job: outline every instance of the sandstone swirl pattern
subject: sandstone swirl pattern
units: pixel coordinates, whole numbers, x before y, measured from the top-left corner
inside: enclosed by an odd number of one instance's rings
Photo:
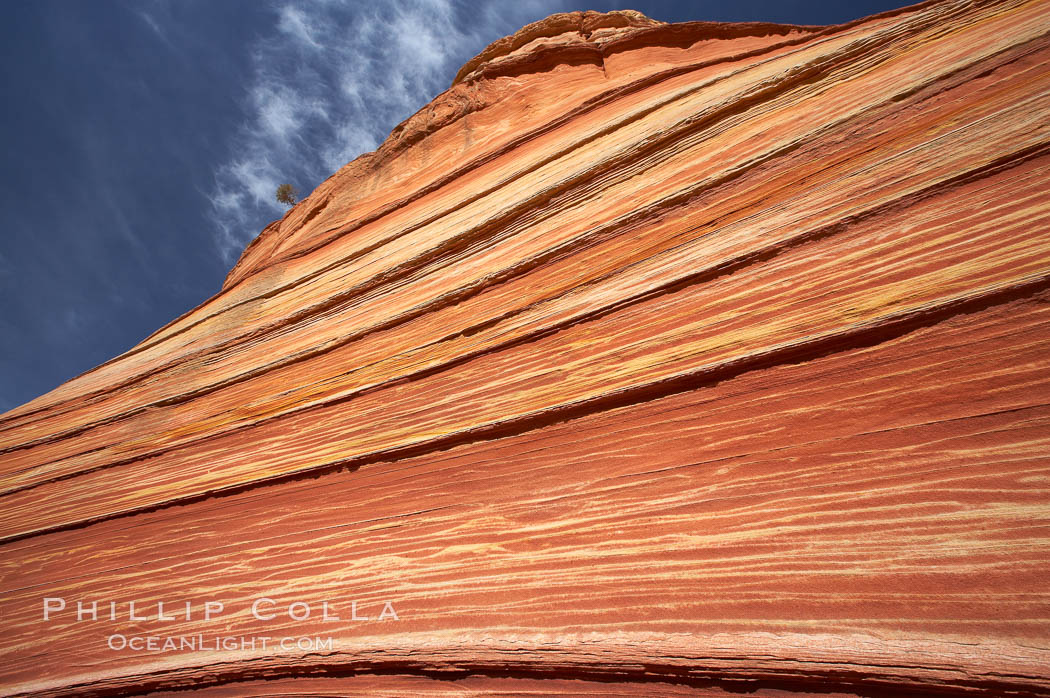
[[[633,12],[555,15],[493,45],[464,68],[450,89],[396,129],[380,149],[344,167],[249,245],[221,292],[119,357],[0,417],[0,687],[6,694],[57,695],[196,690],[203,695],[735,695],[1050,694],[1050,1],[932,2],[837,27],[657,23]],[[121,624],[126,634],[332,635],[333,651],[118,652],[107,649],[105,622],[40,619],[44,596],[109,602],[262,598],[394,601],[400,620],[336,623],[255,620],[250,614]]]

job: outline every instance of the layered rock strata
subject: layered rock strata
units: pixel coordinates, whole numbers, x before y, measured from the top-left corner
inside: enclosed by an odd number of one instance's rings
[[[930,2],[835,27],[656,22],[634,12],[557,14],[495,43],[463,67],[451,88],[398,127],[378,150],[348,164],[251,242],[219,293],[123,354],[0,418],[0,686],[5,694],[45,696],[197,691],[202,695],[533,695],[1050,695],[1050,1]],[[332,637],[331,647],[112,648],[113,637]],[[96,620],[77,618],[76,602],[98,602]],[[312,609],[304,620],[285,612],[301,601]],[[249,608],[259,598],[274,614],[260,619]],[[205,601],[225,604],[206,620]],[[325,599],[340,621],[322,618]]]

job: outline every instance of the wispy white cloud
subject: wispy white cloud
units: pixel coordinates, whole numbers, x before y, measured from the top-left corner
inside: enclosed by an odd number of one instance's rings
[[[154,32],[159,38],[166,40],[166,35],[158,22],[153,17],[150,13],[144,10],[140,10],[137,14]]]
[[[518,0],[512,4],[496,0],[478,0],[462,5],[453,0],[397,0],[381,3],[347,0],[330,0],[308,3],[286,0],[275,5],[273,30],[252,46],[253,78],[242,96],[247,118],[230,143],[231,156],[216,169],[214,186],[210,192],[217,245],[227,264],[233,261],[264,225],[284,211],[273,197],[278,183],[289,180],[305,193],[358,154],[375,149],[395,125],[412,114],[447,87],[458,68],[490,42],[548,14],[564,10],[564,0]]]

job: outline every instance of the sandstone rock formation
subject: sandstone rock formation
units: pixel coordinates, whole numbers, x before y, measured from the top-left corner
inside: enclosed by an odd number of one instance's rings
[[[462,69],[451,88],[397,128],[381,148],[345,166],[251,243],[218,294],[118,357],[0,418],[0,688],[5,694],[398,695],[1050,695],[1050,3],[1046,0],[934,1],[835,27],[656,22],[633,12],[557,14],[492,45]],[[333,638],[308,648],[205,643],[260,637]],[[196,648],[150,648],[148,638],[201,638]]]

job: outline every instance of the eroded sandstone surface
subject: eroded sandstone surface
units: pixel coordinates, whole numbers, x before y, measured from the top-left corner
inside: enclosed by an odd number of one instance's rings
[[[936,1],[834,27],[657,22],[634,12],[557,14],[496,42],[462,68],[451,88],[399,126],[379,149],[347,165],[251,242],[219,293],[123,354],[0,418],[0,688],[5,694],[398,695],[1050,695],[1050,0]],[[322,647],[112,648],[112,638],[331,637]],[[43,621],[45,598],[65,605]],[[386,602],[398,617],[377,618]]]

